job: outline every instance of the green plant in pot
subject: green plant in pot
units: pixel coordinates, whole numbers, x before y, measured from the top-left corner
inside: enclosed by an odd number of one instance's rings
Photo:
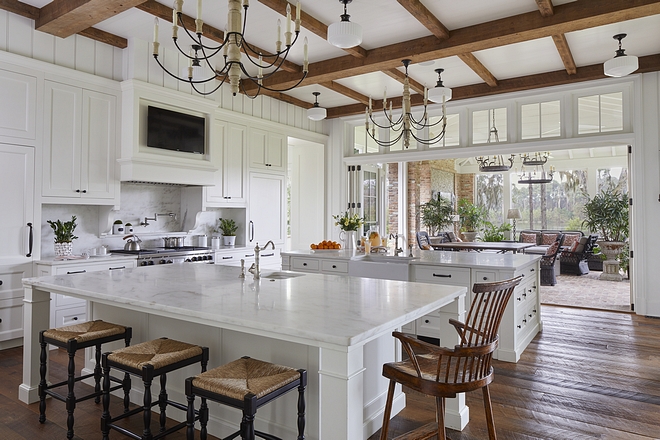
[[[623,276],[619,273],[620,267],[618,257],[621,253],[628,235],[629,223],[629,213],[628,197],[626,193],[618,192],[611,190],[606,190],[595,196],[586,203],[583,210],[584,216],[583,226],[599,236],[598,243],[602,251],[607,257],[604,263],[604,269],[599,279],[615,281],[621,281]]]
[[[437,197],[424,204],[420,205],[420,213],[422,222],[428,229],[429,235],[436,235],[444,228],[452,224],[453,207],[451,200],[441,197],[439,193]]]
[[[484,223],[485,229],[484,227],[483,241],[488,242],[500,242],[504,240],[504,231],[511,231],[512,225],[508,223],[501,224],[500,226],[495,226],[492,222],[486,221]]]
[[[461,230],[466,241],[470,242],[475,240],[477,232],[484,222],[485,214],[484,210],[467,199],[460,199],[458,202],[457,214],[459,215],[461,227]]]
[[[72,216],[71,221],[63,222],[59,220],[53,221],[47,220],[47,222],[54,231],[55,253],[56,257],[64,257],[72,255],[72,240],[79,238],[73,234],[77,225],[76,222],[76,216]]]
[[[236,233],[238,229],[238,225],[236,223],[233,219],[220,218],[219,221],[218,228],[223,236],[223,244],[226,246],[234,246],[235,244]]]

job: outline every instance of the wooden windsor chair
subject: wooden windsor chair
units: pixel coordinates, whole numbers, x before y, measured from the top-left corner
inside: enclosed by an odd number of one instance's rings
[[[505,309],[514,289],[521,282],[521,276],[513,279],[490,283],[476,283],[473,287],[473,299],[465,324],[451,318],[449,322],[456,328],[461,342],[452,349],[436,346],[399,332],[393,332],[393,336],[400,340],[409,359],[398,362],[388,363],[383,366],[383,375],[390,380],[380,439],[386,440],[389,424],[395,388],[397,383],[416,391],[436,398],[436,421],[423,426],[401,437],[407,439],[426,439],[437,435],[438,440],[445,440],[445,399],[455,397],[460,393],[482,389],[489,435],[490,440],[496,439],[496,435],[488,386],[493,380],[492,355],[498,344],[498,331]]]

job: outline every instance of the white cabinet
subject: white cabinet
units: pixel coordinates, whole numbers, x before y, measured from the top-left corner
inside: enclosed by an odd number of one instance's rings
[[[243,259],[245,264],[246,276],[250,276],[247,272],[248,268],[254,263],[255,259],[254,247],[247,247],[231,250],[217,250],[214,258],[215,264],[240,267],[241,263],[241,259]],[[262,271],[273,270],[281,270],[280,250],[279,248],[273,249],[269,249],[260,252],[260,266]]]
[[[5,141],[13,144],[30,145],[35,145],[37,137],[37,98],[39,79],[39,73],[19,66],[11,66],[11,70],[6,70],[9,64],[4,64],[0,72],[0,93],[3,103],[0,107],[0,141]]]
[[[278,245],[282,245],[285,241],[285,205],[286,183],[284,174],[277,174],[250,172],[249,182],[248,225],[248,247],[257,243],[262,246],[271,240]]]
[[[249,164],[251,168],[264,169],[271,171],[285,171],[286,167],[287,137],[279,133],[269,132],[255,128],[250,128],[249,151]]]
[[[107,258],[82,261],[64,261],[60,262],[42,261],[36,263],[36,276],[71,275],[81,273],[109,270],[113,271],[136,267],[137,262],[135,257],[113,257]],[[60,294],[51,294],[50,321],[50,328],[55,328],[87,321],[87,305],[85,300]]]
[[[215,174],[215,186],[205,187],[206,206],[214,207],[230,206],[242,207],[246,205],[247,168],[246,164],[247,158],[247,126],[215,120],[213,124],[213,142],[210,146],[213,165],[219,169]]]
[[[119,196],[118,183],[115,178],[117,131],[117,97],[112,94],[89,90],[53,81],[46,81],[45,86],[44,113],[44,135],[42,196],[50,203],[117,204]]]
[[[22,345],[23,327],[23,292],[22,279],[28,277],[32,277],[32,262],[19,264],[0,266],[0,350],[17,346]]]

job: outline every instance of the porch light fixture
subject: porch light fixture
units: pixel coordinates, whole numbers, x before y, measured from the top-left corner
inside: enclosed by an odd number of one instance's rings
[[[349,21],[350,16],[347,12],[347,4],[352,2],[352,0],[339,0],[339,2],[344,4],[344,14],[341,15],[341,22],[333,23],[328,27],[327,34],[327,39],[330,44],[339,48],[345,49],[357,46],[362,43],[362,28],[359,24]]]
[[[263,85],[263,81],[279,71],[300,34],[300,17],[301,11],[300,0],[296,6],[295,30],[292,34],[291,6],[287,3],[286,12],[286,30],[284,34],[284,48],[282,48],[281,33],[281,23],[278,19],[278,32],[274,53],[268,53],[250,45],[244,38],[247,22],[248,0],[228,0],[228,8],[227,29],[222,43],[213,47],[203,40],[202,0],[197,0],[197,14],[194,34],[185,26],[182,12],[183,0],[174,0],[172,38],[176,47],[190,62],[181,75],[171,72],[159,61],[159,20],[155,17],[153,36],[153,56],[157,63],[167,74],[180,81],[189,83],[195,92],[201,95],[210,95],[219,89],[225,82],[229,83],[234,96],[240,91],[250,98],[256,98],[263,89],[276,92],[281,92],[293,89],[301,83],[308,74],[307,38],[304,39],[304,58],[301,77],[293,86],[283,89],[274,89]],[[178,36],[179,26],[183,29],[192,42],[189,51],[179,46]],[[256,85],[257,89],[254,95],[247,95],[242,81],[250,81]],[[245,62],[258,70],[257,76],[249,74],[242,60],[241,50],[245,55]],[[202,90],[197,86],[217,80],[218,84],[209,91]],[[219,62],[215,62],[214,56],[220,53]],[[210,71],[206,76],[203,71]]]
[[[521,171],[521,175],[518,181],[519,184],[543,184],[552,182],[555,169],[552,165],[547,173],[544,167],[549,157],[549,152],[540,153],[540,151],[531,156],[527,154],[521,155],[523,166]],[[532,167],[532,169],[525,172],[525,166]]]
[[[486,156],[482,156],[476,157],[476,160],[479,165],[479,172],[501,172],[510,170],[514,163],[515,155],[511,154],[509,158],[506,161],[508,161],[508,165],[506,162],[502,155]]]
[[[420,144],[431,145],[441,140],[445,135],[447,121],[445,103],[452,98],[452,90],[444,86],[440,76],[444,69],[434,69],[438,74],[438,80],[435,88],[430,90],[425,88],[423,102],[423,113],[419,119],[415,119],[412,113],[408,69],[411,59],[401,60],[405,68],[405,76],[403,84],[402,113],[398,118],[393,118],[392,100],[389,104],[389,114],[387,110],[387,97],[385,89],[383,100],[383,115],[384,122],[378,122],[374,119],[371,96],[369,100],[369,104],[365,111],[365,125],[367,134],[381,147],[390,147],[401,140],[405,149],[409,148],[411,137]],[[442,116],[436,123],[429,123],[429,116],[426,109],[429,101],[442,103]],[[441,130],[437,135],[426,138],[417,135],[418,131],[432,128],[441,124]],[[389,130],[395,134],[393,139],[383,140],[378,139],[375,132],[376,128]]]
[[[604,74],[613,77],[622,77],[630,74],[637,70],[639,66],[637,57],[632,55],[625,54],[625,49],[622,49],[622,45],[621,41],[628,34],[622,33],[613,36],[613,38],[619,42],[615,57],[609,60],[604,63]]]
[[[324,108],[319,106],[318,99],[320,92],[312,92],[315,97],[315,101],[313,106],[307,110],[307,115],[310,120],[319,121],[325,119],[327,115],[327,110]]]

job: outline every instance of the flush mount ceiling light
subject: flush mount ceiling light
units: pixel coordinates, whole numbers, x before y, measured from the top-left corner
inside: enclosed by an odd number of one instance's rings
[[[315,97],[315,102],[313,106],[307,110],[307,114],[308,118],[315,121],[319,121],[325,119],[327,115],[327,110],[319,106],[318,99],[320,92],[312,92]]]
[[[604,63],[604,74],[613,77],[622,77],[630,74],[637,70],[639,66],[637,57],[632,55],[625,55],[625,49],[622,49],[622,45],[621,41],[628,34],[622,33],[613,36],[614,39],[619,41],[619,47],[614,58],[609,60]]]
[[[441,77],[441,75],[444,70],[443,68],[439,68],[434,70],[438,75],[438,79],[436,84],[434,88],[428,89],[428,94],[427,96],[429,100],[435,103],[443,103],[448,101],[452,99],[452,89],[444,86]]]
[[[337,23],[333,23],[328,27],[327,36],[328,42],[334,46],[344,49],[358,46],[362,41],[362,27],[358,24],[349,21],[350,16],[347,12],[347,4],[352,2],[352,0],[339,0],[339,2],[344,4],[344,14],[341,15],[341,21]]]

